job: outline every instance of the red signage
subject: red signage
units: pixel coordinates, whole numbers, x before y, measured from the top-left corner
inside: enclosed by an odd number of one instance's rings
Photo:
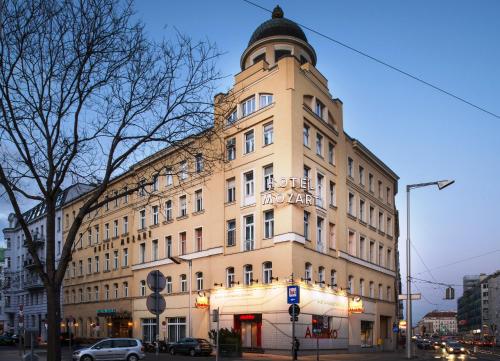
[[[255,320],[255,315],[251,314],[244,314],[239,316],[240,320]]]

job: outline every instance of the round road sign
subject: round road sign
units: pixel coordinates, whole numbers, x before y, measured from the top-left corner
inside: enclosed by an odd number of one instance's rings
[[[165,288],[166,284],[166,280],[164,276],[161,272],[157,270],[153,270],[148,274],[147,279],[147,284],[150,289],[154,292],[160,292]]]
[[[149,311],[154,314],[156,315],[160,314],[164,311],[166,307],[166,303],[164,298],[162,294],[156,293],[151,293],[147,298],[146,304]]]
[[[298,316],[300,313],[300,308],[298,304],[291,304],[289,307],[288,311],[291,317],[292,316]]]

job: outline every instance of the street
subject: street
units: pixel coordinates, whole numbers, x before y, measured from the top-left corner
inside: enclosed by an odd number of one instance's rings
[[[346,361],[397,361],[406,359],[405,351],[389,352],[344,353],[344,351],[333,352],[320,351],[319,359],[323,361],[345,360]],[[443,355],[440,350],[436,351],[432,350],[420,350],[416,349],[416,358],[420,360],[468,360],[491,361],[500,361],[500,350],[497,349],[494,353],[489,349],[480,350],[475,354],[461,356],[453,355]],[[173,356],[165,353],[160,353],[157,360],[155,354],[148,353],[144,361],[215,361],[215,356],[203,357],[193,357],[181,355],[177,355]],[[291,360],[290,356],[285,354],[278,350],[276,354],[268,353],[261,354],[255,353],[244,353],[242,358],[233,358],[227,360],[243,360],[248,361],[252,360],[263,361],[280,361]],[[12,361],[21,360],[18,349],[14,347],[6,346],[0,347],[0,361]],[[317,359],[315,351],[306,351],[299,353],[298,361],[313,361]],[[63,351],[63,361],[71,361],[69,350],[66,347]],[[40,361],[45,361],[45,351],[40,349],[36,349],[36,353],[40,356]]]

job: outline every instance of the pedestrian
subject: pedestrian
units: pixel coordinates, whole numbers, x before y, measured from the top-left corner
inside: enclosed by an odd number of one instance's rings
[[[297,357],[300,346],[300,343],[297,337],[294,337],[293,342],[292,348],[293,352],[293,359],[296,360],[297,360]]]

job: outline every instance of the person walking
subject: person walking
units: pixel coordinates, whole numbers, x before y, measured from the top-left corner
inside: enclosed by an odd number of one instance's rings
[[[297,360],[297,357],[300,346],[300,343],[297,337],[294,337],[293,342],[292,348],[293,352],[293,359],[296,360]]]

